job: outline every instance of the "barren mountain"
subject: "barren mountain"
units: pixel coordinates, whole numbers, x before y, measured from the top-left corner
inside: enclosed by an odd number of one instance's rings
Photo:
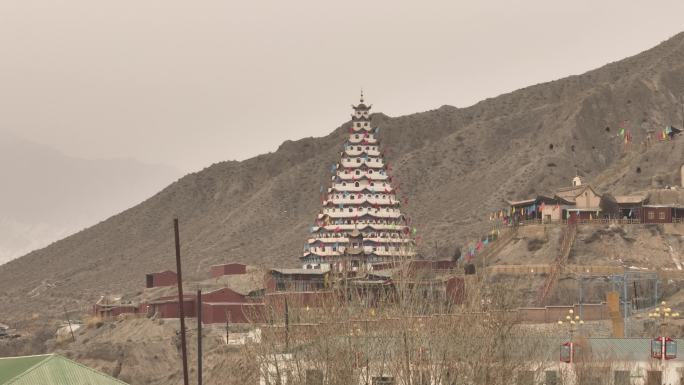
[[[678,171],[684,160],[684,139],[643,146],[648,129],[661,130],[668,124],[679,126],[682,121],[682,96],[684,92],[684,32],[646,52],[586,73],[530,87],[483,101],[467,108],[444,107],[397,118],[375,113],[373,124],[379,126],[387,158],[410,204],[402,209],[415,220],[423,255],[449,257],[454,247],[487,230],[488,212],[503,207],[505,198],[519,198],[569,184],[577,172],[599,189],[620,193],[679,183]],[[73,307],[94,300],[104,292],[126,292],[142,287],[145,272],[174,268],[172,218],[180,218],[185,274],[192,278],[206,276],[209,265],[226,260],[281,266],[296,265],[308,229],[318,211],[320,186],[330,179],[329,166],[337,160],[349,123],[344,124],[325,137],[284,142],[277,151],[240,162],[222,162],[184,177],[146,201],[99,224],[0,267],[0,304],[5,322],[26,317],[29,312],[47,315],[61,312],[63,303]],[[627,153],[618,132],[622,121],[635,140]],[[348,106],[340,106],[340,114],[348,112]]]

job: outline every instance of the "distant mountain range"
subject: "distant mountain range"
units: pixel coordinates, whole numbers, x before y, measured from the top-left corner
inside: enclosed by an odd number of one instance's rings
[[[178,178],[181,173],[171,167],[145,164],[130,159],[91,160],[69,157],[53,149],[23,139],[13,134],[0,132],[0,211],[0,264],[56,241],[143,201]]]
[[[381,127],[380,137],[397,184],[410,203],[401,209],[411,216],[420,238],[419,252],[427,256],[450,257],[456,247],[489,231],[489,213],[505,206],[505,199],[523,198],[570,184],[576,173],[599,190],[618,194],[679,183],[678,169],[684,161],[684,138],[647,147],[641,144],[650,130],[655,131],[682,121],[682,96],[684,92],[684,33],[653,48],[637,55],[579,75],[529,87],[483,101],[466,108],[443,106],[435,110],[394,118],[376,112],[372,124]],[[330,180],[330,165],[337,161],[350,123],[346,122],[325,137],[283,142],[277,151],[240,162],[223,162],[186,176],[140,204],[91,227],[0,267],[0,305],[16,318],[25,317],[28,311],[49,314],[61,313],[63,304],[87,304],[105,293],[130,292],[142,288],[145,272],[174,269],[172,219],[179,217],[186,278],[206,277],[209,265],[224,261],[283,266],[298,265],[304,241],[320,207],[320,188]],[[33,169],[49,168],[36,175],[22,173],[21,183],[30,183],[31,189],[17,189],[17,194],[31,194],[34,205],[12,209],[16,216],[28,208],[35,216],[51,206],[50,190],[69,195],[77,182],[32,157]],[[89,193],[83,193],[55,217],[80,214],[80,199],[103,193],[96,182],[87,184]],[[624,152],[623,138],[618,135],[621,125],[634,137],[630,152]],[[340,114],[349,112],[347,106],[340,106]],[[264,135],[276,127],[263,127]]]

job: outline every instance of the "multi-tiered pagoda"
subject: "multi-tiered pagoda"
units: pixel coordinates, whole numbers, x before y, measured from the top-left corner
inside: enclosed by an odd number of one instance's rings
[[[358,106],[353,106],[352,125],[349,130],[349,137],[344,144],[340,160],[331,170],[333,174],[330,185],[322,198],[322,208],[317,217],[301,258],[305,268],[341,271],[369,270],[373,264],[393,264],[415,256],[415,245],[407,219],[400,211],[400,199],[392,185],[392,178],[388,173],[388,167],[384,161],[377,136],[379,129],[371,126],[370,112],[371,106],[364,104],[363,92]]]

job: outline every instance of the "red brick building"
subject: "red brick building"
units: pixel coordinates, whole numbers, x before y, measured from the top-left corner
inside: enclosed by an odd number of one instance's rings
[[[325,290],[327,283],[331,272],[319,269],[272,269],[266,274],[264,286],[266,293],[279,292],[307,292]]]
[[[203,314],[203,323],[208,323],[225,322],[228,312],[233,323],[240,323],[247,322],[251,319],[259,319],[258,315],[263,313],[263,303],[255,303],[254,299],[245,294],[236,291],[229,288],[222,288],[217,290],[206,293],[202,295],[202,308],[207,315]],[[179,318],[179,309],[177,296],[166,296],[159,298],[144,305],[143,310],[148,314],[156,314],[161,318]],[[184,312],[186,317],[193,318],[197,316],[197,304],[196,295],[186,294],[184,297]]]
[[[202,307],[202,322],[205,324],[226,323],[228,321],[231,323],[253,323],[264,322],[265,318],[264,303],[236,303],[214,302],[203,302]]]
[[[681,222],[684,217],[684,190],[680,189],[663,189],[661,190],[654,190],[649,194],[648,201],[643,206],[641,212],[641,219],[642,223],[666,223]]]
[[[228,275],[233,275],[246,274],[246,265],[239,263],[226,263],[228,264],[223,264],[211,266],[211,275],[213,278],[217,278],[221,276]]]
[[[175,272],[168,270],[160,272],[146,274],[146,288],[161,287],[168,286],[172,286],[177,284],[177,276]]]
[[[150,315],[155,314],[160,318],[179,318],[180,316],[177,296],[169,296],[165,297],[162,297],[143,305],[145,312]],[[183,303],[184,315],[191,318],[196,317],[196,298],[192,295],[184,295]]]

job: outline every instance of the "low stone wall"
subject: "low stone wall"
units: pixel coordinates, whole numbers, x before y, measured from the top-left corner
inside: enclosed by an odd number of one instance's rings
[[[609,319],[608,308],[604,302],[599,304],[577,304],[570,306],[554,306],[522,308],[518,309],[518,321],[526,323],[555,323],[560,320],[564,320],[568,314],[569,310],[573,310],[575,315],[579,315],[585,321],[590,321],[605,320]]]

